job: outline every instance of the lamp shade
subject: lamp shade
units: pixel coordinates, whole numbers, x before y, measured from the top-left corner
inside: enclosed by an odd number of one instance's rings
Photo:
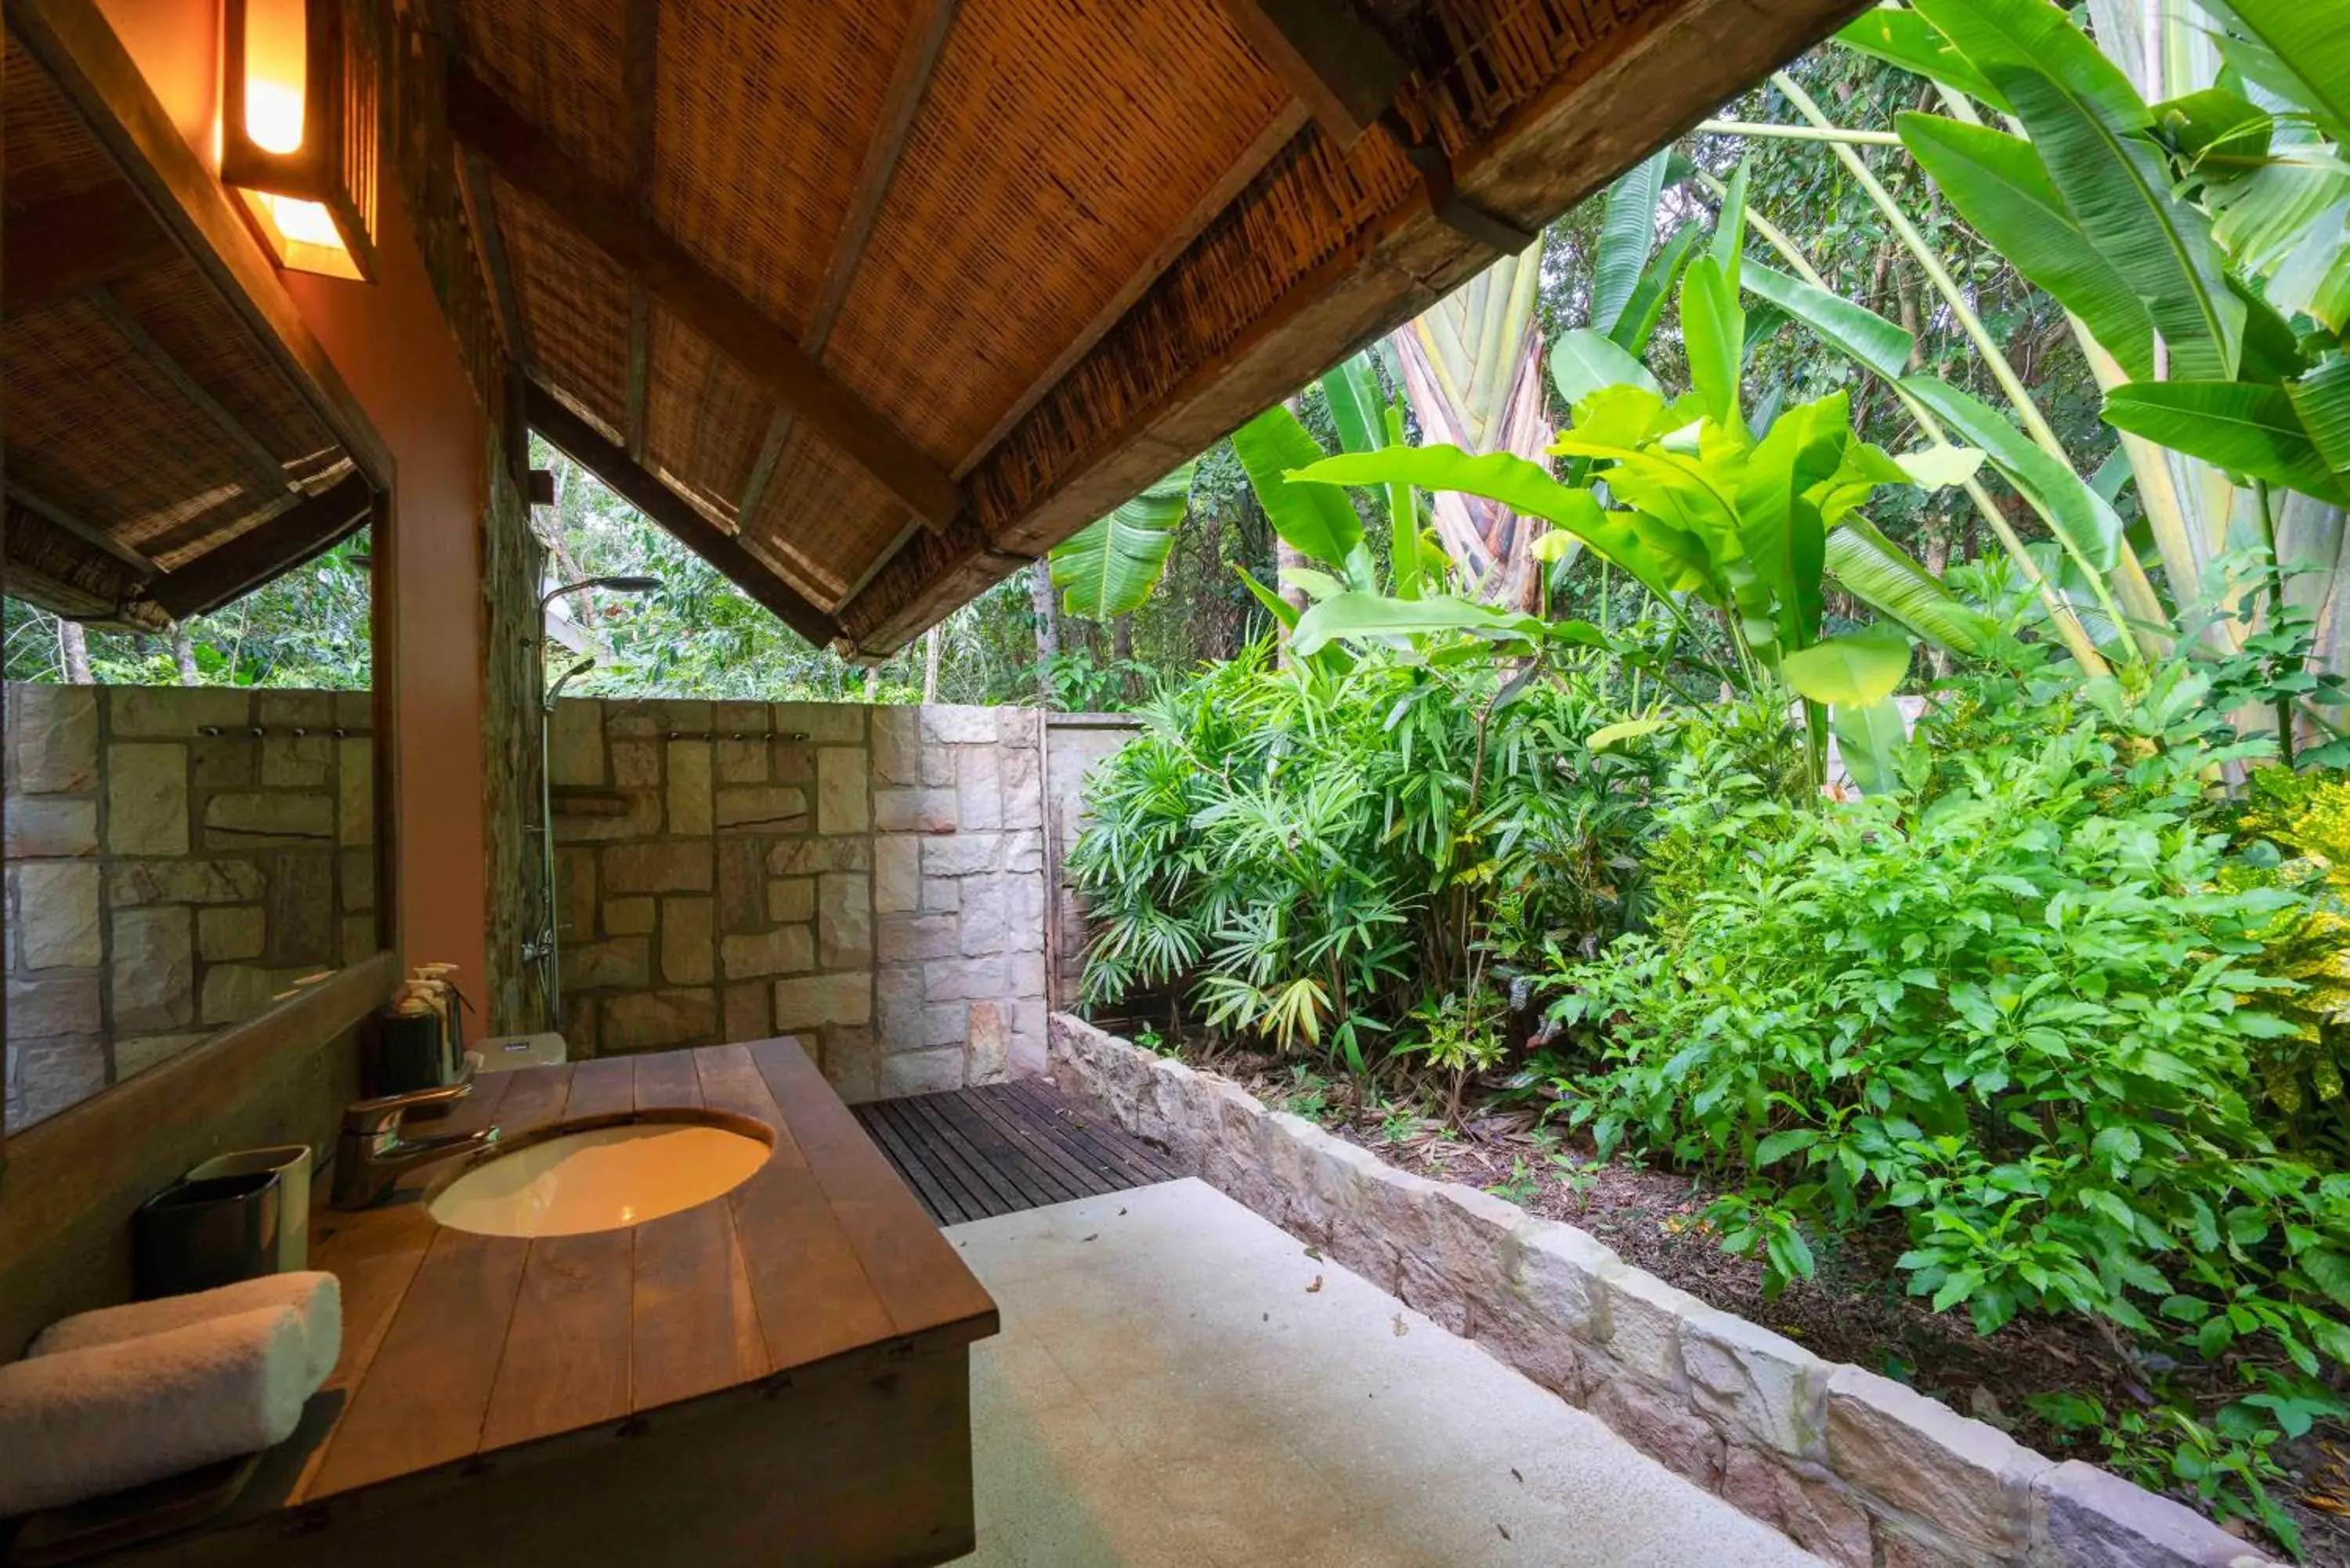
[[[223,9],[222,179],[238,192],[252,224],[282,266],[351,279],[372,279],[380,161],[382,148],[381,23],[374,0],[225,0]]]

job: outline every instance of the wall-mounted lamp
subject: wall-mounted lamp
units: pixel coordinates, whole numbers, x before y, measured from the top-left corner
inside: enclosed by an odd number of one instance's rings
[[[226,0],[224,5],[222,179],[237,191],[257,232],[283,266],[341,278],[371,281],[381,126],[380,23],[371,0]]]

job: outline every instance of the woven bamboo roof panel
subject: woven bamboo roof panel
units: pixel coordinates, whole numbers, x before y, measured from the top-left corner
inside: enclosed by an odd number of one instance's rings
[[[528,326],[527,337],[539,369],[574,405],[616,440],[622,439],[626,418],[629,322],[629,286],[627,277],[598,250],[564,227],[543,206],[502,180],[493,180],[494,200],[514,280]]]
[[[1066,344],[1072,325],[1090,319],[1157,247],[1170,214],[1187,210],[1211,190],[1287,104],[1287,92],[1250,54],[1220,11],[1207,3],[1107,7],[1068,0],[964,0],[832,343],[828,362],[874,406],[902,411],[902,428],[931,452],[958,464]]]
[[[652,196],[655,219],[707,268],[796,335],[804,335],[838,234],[855,194],[868,131],[880,112],[893,58],[913,16],[907,0],[876,0],[856,5],[816,5],[783,0],[745,0],[732,5],[665,5],[660,14]]]
[[[0,123],[5,123],[7,196],[11,208],[27,208],[103,186],[120,178],[111,161],[40,68],[13,42],[5,50],[5,100],[0,100]]]
[[[706,339],[684,327],[668,309],[653,305],[648,325],[648,361],[646,458],[650,465],[674,478],[673,484],[715,524],[734,530],[738,504],[764,441],[770,412],[766,399],[750,377]]]
[[[65,616],[148,628],[168,624],[165,600],[189,614],[219,601],[198,583],[250,583],[315,548],[316,532],[278,530],[280,517],[349,473],[350,456],[256,337],[253,322],[217,291],[73,104],[11,33],[5,55],[5,167],[10,268],[0,333],[0,399],[5,399],[10,592]],[[234,545],[233,573],[180,576]]]
[[[785,593],[787,619],[881,655],[1343,357],[1523,245],[1540,225],[1865,5],[1858,0],[452,0],[452,130],[501,175],[496,202],[528,372],[608,441],[587,443],[714,559]]]

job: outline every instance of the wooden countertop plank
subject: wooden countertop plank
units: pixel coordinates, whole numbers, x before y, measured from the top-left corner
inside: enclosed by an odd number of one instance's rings
[[[411,1115],[403,1120],[404,1132],[414,1137],[473,1131],[494,1124],[498,1106],[517,1075],[514,1073],[476,1074],[468,1094],[457,1100],[446,1114],[434,1119]]]
[[[816,1179],[748,1047],[733,1044],[700,1050],[696,1061],[707,1106],[761,1120],[776,1134],[769,1159],[760,1171],[729,1196],[773,1371],[787,1370],[892,1334],[896,1323],[864,1267],[841,1217]]]
[[[481,1432],[481,1447],[494,1449],[624,1418],[630,1410],[634,1228],[575,1235],[539,1238],[530,1241],[512,1317]],[[575,1074],[574,1095],[582,1080]]]
[[[637,1109],[702,1106],[704,1100],[696,1067],[696,1052],[685,1050],[639,1055],[630,1059],[634,1074],[635,1103]]]
[[[530,1245],[524,1241],[439,1227],[373,1360],[358,1387],[316,1478],[297,1501],[309,1501],[469,1457],[479,1449],[485,1414]]]
[[[634,1086],[635,1066],[631,1061],[622,1056],[583,1061],[573,1065],[570,1091],[561,1114],[567,1121],[630,1112],[635,1108]]]
[[[631,1407],[641,1411],[760,1378],[771,1365],[730,1202],[714,1200],[637,1227],[632,1299]]]
[[[983,1324],[982,1333],[992,1332],[997,1317],[994,1303],[794,1039],[786,1037],[753,1044],[748,1048],[812,1172],[898,1330],[910,1334],[966,1320]]]
[[[322,1390],[348,1394],[326,1440],[312,1450],[295,1486],[297,1495],[308,1490],[350,1406],[348,1396],[365,1378],[424,1259],[432,1220],[412,1205],[406,1208],[345,1212],[321,1207],[317,1211],[315,1246],[322,1252],[330,1250],[341,1298],[343,1334],[339,1360]]]
[[[576,1069],[575,1064],[566,1064],[548,1067],[516,1070],[501,1075],[513,1080],[497,1106],[494,1120],[503,1139],[507,1141],[563,1118]]]

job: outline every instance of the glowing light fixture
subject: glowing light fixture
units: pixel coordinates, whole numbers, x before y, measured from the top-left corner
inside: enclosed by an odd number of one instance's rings
[[[283,266],[349,279],[372,279],[379,154],[381,145],[379,19],[373,0],[227,0],[224,7],[222,179],[237,191],[255,230]]]

